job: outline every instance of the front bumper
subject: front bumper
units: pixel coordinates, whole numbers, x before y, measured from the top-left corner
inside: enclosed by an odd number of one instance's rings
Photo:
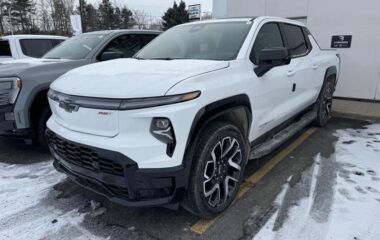
[[[73,180],[80,185],[97,193],[105,196],[112,201],[122,205],[135,207],[144,206],[159,206],[177,203],[181,198],[186,189],[188,181],[189,171],[183,166],[169,168],[151,169],[139,169],[137,163],[131,159],[120,153],[85,145],[70,141],[54,133],[48,129],[47,132],[48,143],[55,160],[54,165],[57,170],[66,174]]]
[[[7,120],[5,116],[7,112],[8,113],[12,113],[14,110],[14,105],[9,104],[4,106],[0,106],[0,136],[2,136],[20,138],[30,137],[33,136],[34,132],[32,129],[18,129],[16,126],[15,120]]]
[[[12,105],[8,104],[10,105],[0,106],[0,135],[4,134],[8,132],[12,132],[16,127],[15,126],[15,122],[12,120],[6,120],[5,115],[5,114],[9,112],[13,112],[13,105]]]

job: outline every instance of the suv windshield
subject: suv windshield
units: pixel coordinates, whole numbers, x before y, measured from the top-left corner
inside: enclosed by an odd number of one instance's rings
[[[9,43],[8,40],[0,40],[0,57],[12,57],[12,56]]]
[[[169,30],[161,35],[140,51],[135,57],[139,59],[161,59],[165,60],[178,59],[191,59],[214,60],[232,60],[236,58],[243,43],[252,25],[251,21],[240,21],[236,22],[205,23],[185,25],[179,26]]]
[[[46,54],[45,54],[43,58],[50,59],[82,59],[86,57],[92,49],[98,45],[102,40],[105,35],[103,34],[85,34],[73,37],[65,41],[55,48],[50,51]]]

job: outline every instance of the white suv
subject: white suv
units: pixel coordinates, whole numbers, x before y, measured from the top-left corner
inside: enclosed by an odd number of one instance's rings
[[[173,207],[180,204],[190,211],[202,217],[212,217],[226,209],[237,194],[247,160],[262,157],[312,121],[321,126],[326,124],[330,116],[332,96],[337,80],[339,68],[339,57],[332,51],[322,51],[303,24],[295,21],[272,17],[253,18],[214,20],[190,23],[175,27],[162,34],[143,49],[134,58],[116,60],[84,66],[68,72],[53,83],[48,95],[53,114],[47,125],[48,142],[55,159],[55,167],[83,186],[106,196],[115,202],[129,206],[153,206],[162,205]]]

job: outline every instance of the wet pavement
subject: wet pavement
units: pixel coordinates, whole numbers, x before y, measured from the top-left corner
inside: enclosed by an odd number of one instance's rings
[[[336,132],[340,129],[362,129],[370,122],[340,118],[335,118],[324,128],[320,128],[292,152],[281,160],[277,165],[238,200],[223,214],[212,222],[201,235],[191,231],[193,225],[199,223],[199,218],[188,213],[184,209],[172,210],[161,208],[128,208],[111,203],[106,199],[90,192],[78,186],[53,169],[50,162],[51,158],[49,154],[41,150],[17,140],[0,139],[0,181],[15,181],[15,186],[6,190],[17,192],[24,187],[30,196],[29,200],[25,199],[18,205],[14,205],[11,198],[7,199],[6,193],[0,189],[0,198],[5,199],[0,205],[5,206],[10,209],[0,214],[0,239],[23,239],[22,235],[31,239],[101,239],[105,238],[116,239],[252,239],[271,218],[276,214],[276,220],[273,229],[281,229],[289,215],[289,209],[298,203],[299,198],[307,198],[313,183],[313,172],[319,162],[318,170],[321,178],[326,179],[323,184],[314,185],[316,193],[320,193],[315,200],[311,210],[317,220],[323,221],[329,213],[328,210],[332,203],[328,198],[333,195],[333,186],[336,182],[336,175],[337,163],[333,157],[337,140]],[[246,168],[247,177],[261,170],[262,166],[267,163],[280,151],[287,148],[291,140],[276,152],[262,159],[250,162]],[[276,200],[282,192],[285,200],[276,205]],[[291,187],[287,191],[283,191],[286,184]],[[42,230],[34,226],[44,226]],[[345,171],[339,173],[344,177]],[[352,144],[348,139],[346,144]],[[33,188],[39,184],[40,188]],[[34,196],[34,192],[39,194]]]

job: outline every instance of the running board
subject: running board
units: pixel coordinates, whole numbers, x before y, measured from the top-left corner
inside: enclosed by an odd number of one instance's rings
[[[260,144],[251,147],[250,155],[249,159],[251,160],[260,158],[267,155],[280,146],[287,140],[291,138],[301,130],[307,126],[313,121],[314,121],[317,115],[316,111],[311,111],[302,116],[298,121],[291,124],[281,131],[277,133],[266,141]]]

